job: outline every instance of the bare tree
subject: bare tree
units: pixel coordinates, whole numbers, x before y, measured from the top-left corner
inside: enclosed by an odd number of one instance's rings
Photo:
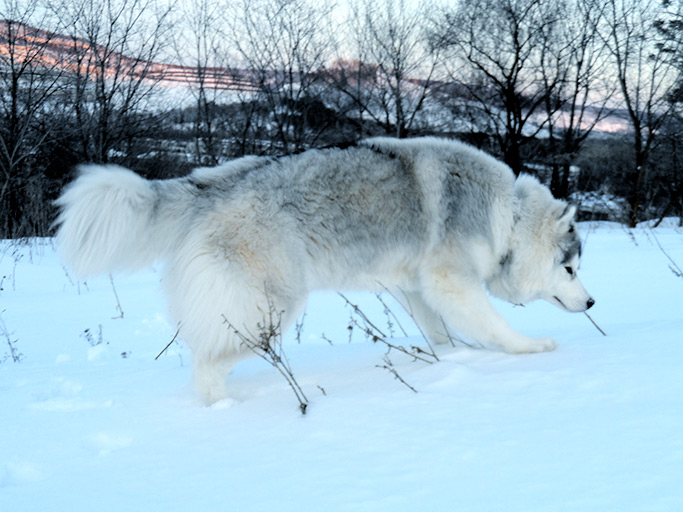
[[[37,0],[3,0],[0,4],[0,40],[3,50],[0,57],[0,236],[9,237],[32,236],[46,231],[50,223],[46,194],[46,185],[43,174],[36,167],[36,158],[52,129],[53,123],[47,122],[52,100],[60,87],[61,71],[51,47],[55,33],[37,27],[47,27],[46,13]]]
[[[339,37],[334,39],[336,60],[329,68],[327,78],[332,86],[332,94],[327,98],[333,102],[336,109],[353,119],[357,124],[357,139],[373,133],[372,126],[368,126],[367,119],[376,124],[375,118],[369,110],[373,91],[377,89],[378,73],[378,66],[372,63],[363,28],[363,23],[359,3],[355,2],[351,4],[351,11],[345,23],[340,26],[341,33]]]
[[[81,159],[105,163],[113,159],[125,159],[134,140],[142,135],[141,130],[149,121],[154,110],[150,104],[156,87],[163,76],[155,66],[155,61],[167,41],[168,36],[170,7],[154,0],[64,0],[53,7],[65,21],[71,42],[67,65],[71,73],[70,91],[75,115],[75,126],[80,142]]]
[[[663,202],[660,207],[658,224],[665,216],[676,214],[679,218],[679,225],[683,226],[683,166],[681,162],[681,155],[683,136],[683,4],[678,0],[663,0],[662,4],[665,9],[665,13],[657,24],[657,29],[661,36],[663,48],[672,52],[672,62],[678,72],[675,85],[668,99],[672,108],[672,114],[670,118],[662,129],[663,141],[661,153],[665,154],[667,172],[664,177],[662,185],[655,193],[659,192]]]
[[[312,145],[327,126],[317,124],[315,109],[321,105],[324,69],[330,53],[330,35],[328,29],[330,6],[323,3],[316,4],[310,0],[240,0],[231,13],[232,43],[240,55],[242,62],[241,68],[248,69],[259,89],[253,97],[265,106],[265,112],[270,118],[263,133],[270,136],[270,151],[289,153],[298,151]]]
[[[203,165],[216,165],[223,154],[220,120],[217,107],[229,92],[233,72],[228,62],[230,55],[223,25],[224,19],[222,15],[224,7],[219,3],[208,0],[198,0],[183,6],[179,27],[174,36],[175,53],[180,64],[186,68],[185,78],[194,100],[195,116],[193,120],[194,130],[194,149],[196,162]]]
[[[590,7],[600,13],[599,32],[612,57],[613,68],[619,84],[620,98],[627,112],[633,134],[634,167],[625,174],[630,187],[628,200],[630,209],[629,216],[630,224],[634,227],[643,216],[642,208],[645,200],[645,187],[651,153],[661,129],[673,112],[674,104],[670,101],[681,71],[676,65],[676,56],[680,54],[681,40],[668,38],[659,29],[673,14],[664,7],[672,4],[658,0],[593,0]],[[682,7],[679,1],[676,8],[679,13]]]
[[[348,52],[355,57],[350,60],[339,59],[332,74],[335,79],[335,86],[352,101],[362,124],[364,115],[382,127],[385,133],[401,138],[420,130],[417,126],[419,116],[434,85],[434,76],[439,63],[440,49],[429,45],[426,36],[426,22],[429,18],[425,13],[432,5],[428,2],[422,2],[419,10],[409,7],[404,0],[363,0],[352,5],[351,14],[347,22],[350,38],[341,45],[340,53]]]
[[[597,125],[612,113],[608,105],[614,93],[615,84],[610,78],[607,67],[609,56],[604,43],[598,36],[595,20],[598,15],[591,9],[586,0],[560,0],[555,3],[559,19],[551,34],[543,39],[542,53],[540,61],[543,88],[545,88],[544,105],[548,135],[548,152],[552,161],[551,190],[556,197],[566,198],[569,192],[570,166],[583,143]]]
[[[483,124],[482,130],[493,133],[506,163],[518,174],[522,171],[521,147],[528,139],[538,134],[546,122],[533,119],[543,110],[547,96],[554,93],[558,84],[559,76],[552,82],[544,84],[540,64],[546,39],[555,37],[560,15],[550,0],[462,0],[455,7],[444,10],[440,15],[433,36],[436,44],[450,52],[450,76],[468,93],[467,108],[478,110]]]

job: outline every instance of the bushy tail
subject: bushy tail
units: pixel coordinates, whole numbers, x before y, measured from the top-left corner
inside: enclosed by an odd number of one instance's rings
[[[135,271],[151,265],[161,254],[160,239],[155,234],[155,209],[158,202],[152,182],[148,181],[131,171],[115,165],[87,165],[80,168],[80,176],[68,186],[56,202],[61,211],[56,222],[58,228],[56,238],[62,258],[72,269],[78,279],[114,271]]]

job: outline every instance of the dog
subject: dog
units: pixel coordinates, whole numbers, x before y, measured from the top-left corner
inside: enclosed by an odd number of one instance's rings
[[[533,353],[553,350],[557,344],[550,338],[532,339],[512,329],[491,304],[488,293],[518,305],[541,298],[568,312],[584,312],[595,303],[577,278],[581,247],[573,206],[553,198],[548,188],[529,175],[515,176],[508,166],[482,151],[459,141],[427,137],[403,140],[375,137],[344,148],[314,149],[281,158],[247,156],[214,168],[199,168],[183,178],[149,181],[131,171],[114,165],[86,165],[58,199],[57,242],[63,258],[79,279],[104,273],[139,270],[161,260],[164,264],[162,283],[169,300],[170,312],[192,352],[194,381],[199,394],[208,405],[226,397],[226,377],[236,363],[251,352],[228,324],[245,333],[257,333],[269,311],[283,312],[279,321],[283,332],[302,313],[309,291],[323,289],[386,289],[392,291],[433,343],[445,343],[453,331],[509,353]]]

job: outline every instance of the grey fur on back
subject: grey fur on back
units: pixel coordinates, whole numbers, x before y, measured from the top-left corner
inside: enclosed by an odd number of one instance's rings
[[[218,169],[200,169],[180,181],[192,203],[185,206],[196,216],[218,206],[221,211],[244,204],[245,196],[251,199],[251,206],[266,217],[286,217],[297,226],[291,233],[306,233],[302,241],[310,255],[331,243],[344,259],[358,253],[358,264],[370,262],[385,249],[401,246],[416,252],[455,231],[459,236],[484,238],[493,243],[491,208],[501,201],[512,202],[514,177],[508,168],[496,160],[461,142],[427,138],[405,141],[378,138],[366,140],[351,148],[314,150],[277,159],[250,157],[232,162]],[[285,230],[287,222],[280,218],[273,225]]]

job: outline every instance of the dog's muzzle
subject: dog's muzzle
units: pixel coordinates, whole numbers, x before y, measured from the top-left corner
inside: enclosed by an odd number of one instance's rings
[[[568,308],[564,302],[558,297],[557,296],[553,296],[553,297],[562,307],[563,308],[568,311],[576,311],[576,309],[572,309]],[[582,310],[585,311],[589,309],[595,304],[595,300],[591,297],[586,302],[585,308]]]

